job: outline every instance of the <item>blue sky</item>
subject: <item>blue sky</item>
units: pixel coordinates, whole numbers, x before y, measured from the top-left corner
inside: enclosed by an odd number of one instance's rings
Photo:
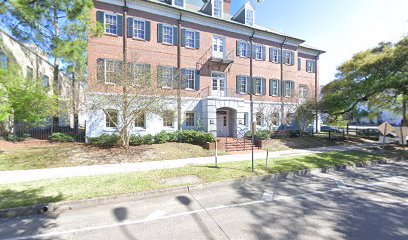
[[[300,38],[306,40],[306,44],[325,50],[328,52],[321,56],[320,69],[320,80],[321,84],[325,84],[334,79],[334,75],[336,71],[336,67],[346,60],[352,57],[354,53],[376,46],[380,41],[388,41],[395,42],[399,40],[404,36],[408,34],[408,0],[265,0],[261,3],[255,3],[256,9],[256,23]],[[248,0],[232,0],[231,13],[233,14]]]

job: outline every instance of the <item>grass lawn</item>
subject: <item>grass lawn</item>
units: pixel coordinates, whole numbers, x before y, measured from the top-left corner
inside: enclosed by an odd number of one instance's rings
[[[130,147],[128,151],[119,148],[103,149],[87,145],[75,143],[62,143],[27,145],[18,144],[13,147],[2,148],[0,143],[0,171],[11,170],[19,170],[62,167],[101,164],[110,164],[115,163],[166,160],[183,158],[212,156],[215,151],[210,151],[199,146],[190,144],[169,142],[169,143],[138,146]],[[227,154],[224,152],[219,152],[220,155]]]
[[[311,155],[277,159],[273,159],[268,165],[269,169],[265,170],[265,160],[258,160],[254,163],[256,169],[253,173],[249,170],[251,165],[250,161],[244,161],[219,164],[218,169],[211,165],[195,165],[182,168],[158,170],[145,172],[69,178],[53,180],[45,180],[23,183],[0,185],[0,209],[44,203],[72,200],[86,199],[91,198],[124,194],[173,187],[160,184],[160,180],[165,178],[192,175],[198,176],[203,183],[253,176],[258,176],[273,173],[284,172],[339,165],[357,163],[374,160],[378,160],[384,157],[360,151],[351,151],[347,152],[336,152],[315,154]]]

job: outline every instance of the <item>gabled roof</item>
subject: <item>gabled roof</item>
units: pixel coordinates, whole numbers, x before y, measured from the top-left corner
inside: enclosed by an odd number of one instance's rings
[[[236,18],[240,13],[246,9],[246,6],[250,5],[253,9],[254,10],[256,10],[256,8],[254,4],[253,5],[252,1],[249,1],[244,4],[243,5],[234,15],[232,18],[232,19],[236,19]]]

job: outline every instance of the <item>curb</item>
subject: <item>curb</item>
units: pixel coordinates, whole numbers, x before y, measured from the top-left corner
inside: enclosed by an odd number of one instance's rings
[[[327,173],[335,171],[342,171],[348,169],[354,169],[360,167],[365,167],[397,162],[401,160],[395,160],[385,159],[381,160],[368,162],[349,165],[342,165],[330,167],[311,169],[301,170],[293,172],[288,172],[259,176],[249,177],[209,183],[183,186],[179,187],[141,192],[109,197],[105,197],[81,200],[58,202],[57,203],[41,204],[25,207],[20,207],[0,210],[0,218],[10,218],[19,216],[23,216],[39,214],[55,214],[66,211],[80,209],[109,204],[113,204],[125,201],[130,201],[143,199],[149,197],[155,197],[170,194],[187,194],[194,190],[199,190],[222,186],[225,185],[236,185],[249,183],[253,183],[270,180],[278,180],[292,178],[298,176],[308,176],[315,173]]]

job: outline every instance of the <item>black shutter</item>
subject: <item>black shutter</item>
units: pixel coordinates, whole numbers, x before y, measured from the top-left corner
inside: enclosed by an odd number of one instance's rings
[[[236,56],[240,56],[239,45],[240,45],[240,41],[238,39],[236,42]]]
[[[241,81],[241,76],[237,75],[236,78],[236,92],[240,94],[242,93],[240,89]]]
[[[127,36],[131,38],[133,37],[133,18],[131,17],[130,16],[127,20],[127,25],[128,23],[127,29],[128,27],[127,32]]]
[[[97,81],[100,83],[104,83],[105,81],[105,63],[104,59],[98,58],[97,61]]]
[[[269,61],[272,62],[273,62],[273,58],[274,54],[273,52],[273,48],[269,48]]]
[[[264,46],[262,46],[262,60],[265,61],[266,59],[266,47]]]
[[[173,27],[173,45],[178,45],[179,37],[178,27],[174,26],[176,27]]]
[[[266,95],[266,79],[264,78],[261,79],[262,83],[262,90],[261,94],[264,95]]]
[[[151,25],[150,21],[145,21],[145,39],[146,41],[150,41],[151,37]]]
[[[196,91],[200,90],[200,74],[199,70],[195,70],[195,90],[198,90]]]
[[[185,47],[186,32],[186,30],[185,29],[181,29],[181,46],[184,47]]]
[[[252,81],[250,76],[246,76],[246,82],[247,94],[251,94],[252,88]]]
[[[102,23],[100,24],[104,25],[104,12],[102,11],[97,11],[96,14],[96,18],[97,22]]]
[[[157,41],[160,43],[164,42],[163,41],[163,25],[160,23],[158,23],[157,26]]]
[[[157,69],[157,83],[159,87],[163,87],[163,80],[162,78],[163,68],[162,66],[158,66]]]
[[[184,89],[187,87],[187,80],[186,73],[186,69],[182,68],[184,69],[181,69],[182,84],[181,88]]]
[[[196,31],[198,32],[195,32],[195,47],[196,49],[200,49],[200,32]]]
[[[270,79],[269,82],[269,96],[273,96],[273,84],[274,80],[272,79]]]
[[[123,16],[121,15],[117,15],[117,35],[119,36],[123,36]]]

